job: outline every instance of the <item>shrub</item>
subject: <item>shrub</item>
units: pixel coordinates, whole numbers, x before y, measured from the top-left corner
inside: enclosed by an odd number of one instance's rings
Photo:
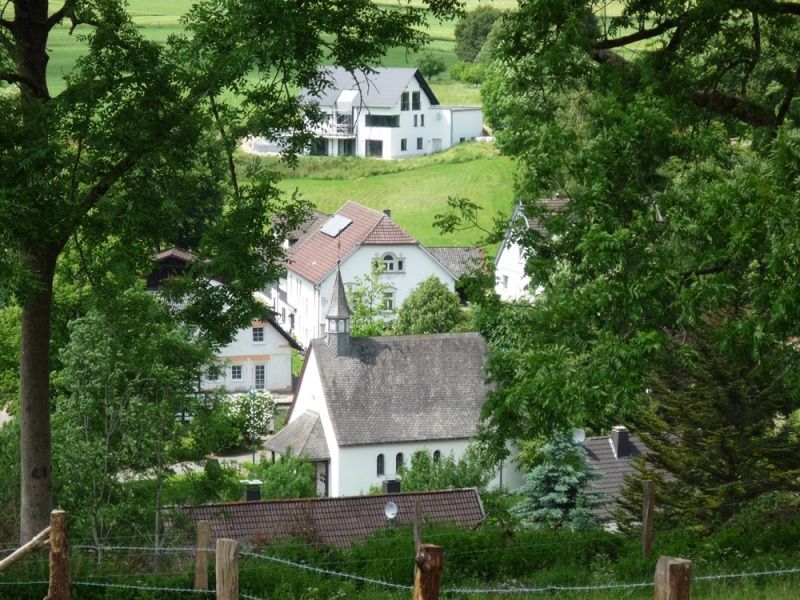
[[[431,78],[442,73],[446,70],[446,65],[443,57],[439,53],[435,53],[431,51],[425,51],[417,57],[417,66],[424,76],[428,78]]]

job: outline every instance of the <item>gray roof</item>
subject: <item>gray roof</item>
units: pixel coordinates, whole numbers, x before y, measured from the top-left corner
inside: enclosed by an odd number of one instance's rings
[[[618,456],[615,451],[611,436],[588,437],[584,442],[587,463],[596,469],[602,477],[594,483],[591,491],[606,494],[613,501],[621,495],[625,475],[635,473],[632,463],[633,459],[648,450],[636,435],[629,435],[627,442],[627,452],[623,452],[623,456]],[[600,510],[600,514],[607,514],[609,506]]]
[[[328,460],[330,457],[327,442],[319,415],[312,411],[306,411],[298,418],[283,428],[269,439],[264,445],[269,449],[284,456],[290,447],[295,456],[302,456],[314,461]]]
[[[337,265],[337,269],[330,302],[326,316],[329,318],[348,318],[353,314],[348,304],[340,270]]]
[[[319,369],[328,409],[338,444],[342,446],[427,440],[463,439],[475,436],[487,390],[484,380],[484,369],[487,347],[479,333],[452,333],[447,334],[351,338],[347,355],[336,356],[323,340],[312,340],[311,347]]]
[[[339,67],[324,67],[330,83],[319,96],[311,96],[306,89],[301,92],[301,100],[305,102],[314,101],[323,106],[333,107],[341,92],[345,90],[355,90],[359,92],[360,101],[354,102],[354,106],[361,105],[370,108],[391,108],[400,100],[401,93],[405,90],[412,78],[416,78],[432,105],[439,105],[438,100],[419,71],[414,68],[379,68],[371,72],[355,71],[355,77],[351,72]]]
[[[458,279],[468,273],[485,268],[485,253],[481,247],[426,247],[430,254]]]

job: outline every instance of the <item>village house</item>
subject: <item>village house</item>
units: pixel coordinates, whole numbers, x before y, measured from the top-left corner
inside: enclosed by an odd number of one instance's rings
[[[452,454],[458,459],[475,436],[487,390],[484,369],[487,347],[479,333],[464,333],[354,338],[350,336],[350,309],[346,300],[342,274],[337,269],[327,315],[327,337],[312,341],[287,419],[287,425],[266,443],[266,448],[284,456],[289,450],[310,460],[317,468],[317,493],[334,497],[365,493],[387,480],[396,478],[400,466],[408,464],[414,452],[428,449],[435,459]],[[492,485],[516,488],[522,479],[513,456],[498,469]]]
[[[331,84],[318,96],[303,91],[301,101],[318,103],[326,118],[313,128],[316,138],[310,148],[311,155],[339,156],[346,155],[392,159],[434,153],[483,135],[482,110],[477,107],[442,106],[420,72],[414,68],[379,68],[372,72],[358,71],[354,73],[341,68],[325,67]]]
[[[391,210],[380,212],[350,201],[331,216],[316,212],[287,242],[286,276],[267,292],[272,306],[284,327],[304,346],[326,333],[325,312],[330,300],[338,264],[346,286],[355,285],[356,278],[368,276],[375,262],[383,266],[382,278],[388,287],[383,300],[387,309],[398,308],[416,287],[431,276],[435,276],[451,290],[456,290],[459,277],[472,265],[482,265],[483,251],[469,248],[451,249],[427,249],[391,220]]]

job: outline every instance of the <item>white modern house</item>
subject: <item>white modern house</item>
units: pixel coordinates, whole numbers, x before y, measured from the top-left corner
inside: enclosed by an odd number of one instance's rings
[[[546,231],[541,222],[535,217],[529,217],[524,214],[522,205],[518,203],[514,208],[506,234],[495,256],[495,290],[502,300],[508,301],[520,299],[532,300],[536,294],[536,290],[530,290],[530,279],[525,272],[525,266],[527,258],[525,251],[519,242],[519,230],[534,230],[544,235]],[[566,200],[557,195],[551,199],[543,199],[539,201],[547,208],[548,212],[558,212],[566,205]]]
[[[369,276],[374,262],[379,261],[385,268],[381,276],[389,286],[385,299],[386,307],[398,308],[408,295],[427,278],[435,276],[453,291],[464,264],[463,251],[460,255],[428,250],[392,221],[389,210],[379,212],[349,200],[334,216],[315,213],[309,221],[310,225],[296,235],[294,244],[287,243],[286,276],[267,292],[273,308],[283,325],[304,347],[313,339],[323,336],[326,331],[325,311],[331,300],[338,263],[345,285],[354,285],[357,277]]]
[[[301,95],[302,102],[318,104],[326,118],[312,129],[317,136],[310,149],[310,154],[331,156],[350,155],[391,159],[434,153],[481,136],[483,129],[482,110],[478,107],[442,106],[420,72],[414,68],[382,68],[369,72],[351,72],[341,68],[325,67],[330,83],[318,96],[304,91]]]
[[[318,494],[335,497],[361,494],[389,479],[394,479],[400,466],[409,463],[414,452],[427,448],[435,459],[451,454],[461,457],[475,436],[487,390],[484,369],[487,345],[478,333],[468,333],[350,338],[349,327],[351,312],[347,303],[341,274],[337,271],[327,316],[327,337],[311,342],[301,377],[283,429],[267,441],[267,448],[279,454],[286,454],[290,448],[297,455],[305,456],[316,465]],[[522,475],[513,456],[498,469],[492,484],[513,489],[520,485]]]

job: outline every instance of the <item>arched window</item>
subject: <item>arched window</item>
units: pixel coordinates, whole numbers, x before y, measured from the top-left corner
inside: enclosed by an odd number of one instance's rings
[[[402,452],[396,454],[396,471],[400,471],[398,470],[403,466],[404,462],[404,457]]]
[[[377,476],[382,476],[385,474],[384,455],[380,453],[377,457]]]
[[[386,272],[391,272],[395,271],[395,259],[394,255],[388,253],[383,256],[384,267]]]
[[[434,462],[438,462],[440,460],[441,456],[441,452],[439,450],[435,450],[433,454],[433,460]]]

